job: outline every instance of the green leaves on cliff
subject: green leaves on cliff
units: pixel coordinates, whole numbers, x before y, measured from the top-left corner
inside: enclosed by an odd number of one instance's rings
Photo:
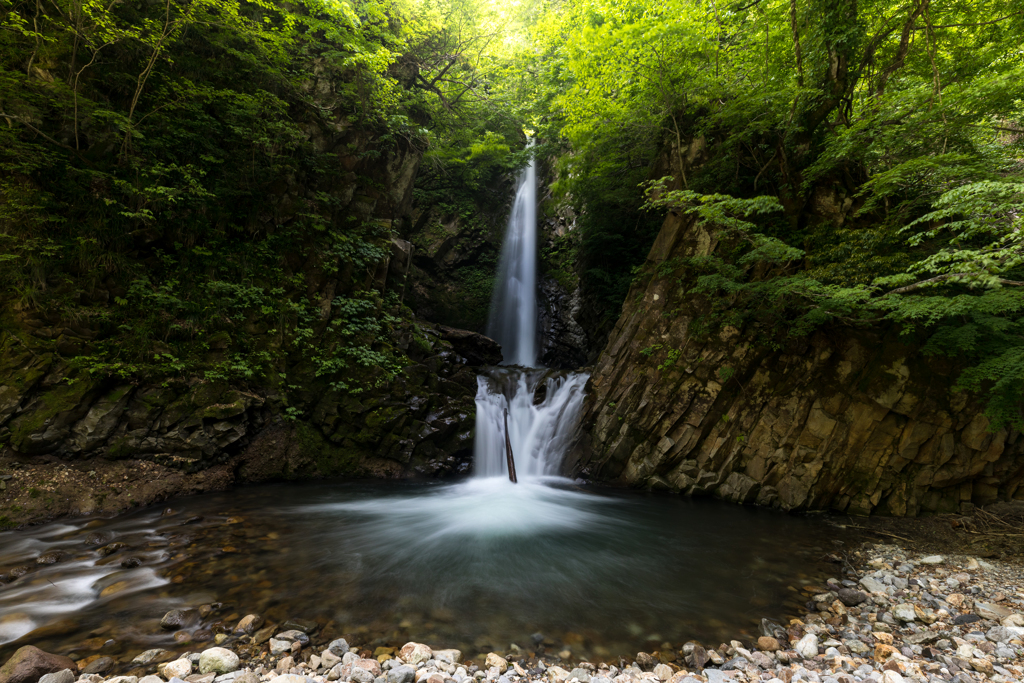
[[[138,378],[189,375],[275,382],[279,371],[294,367],[341,387],[353,387],[393,376],[400,352],[392,348],[385,308],[398,309],[381,291],[386,286],[379,265],[390,254],[391,223],[367,219],[377,206],[389,202],[388,178],[375,171],[374,160],[387,159],[397,173],[415,162],[413,145],[426,144],[403,111],[404,90],[391,71],[408,42],[397,5],[385,1],[305,0],[289,4],[242,0],[169,0],[157,3],[100,3],[88,0],[41,3],[0,0],[0,282],[12,332],[25,321],[65,332],[56,349],[84,371]]]

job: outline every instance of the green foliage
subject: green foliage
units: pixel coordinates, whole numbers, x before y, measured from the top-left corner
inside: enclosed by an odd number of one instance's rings
[[[351,184],[357,197],[381,192],[377,180],[342,169],[337,150],[321,148],[312,131],[358,131],[346,139],[340,154],[363,171],[373,159],[426,141],[403,120],[402,86],[391,72],[408,39],[400,7],[389,2],[308,0],[290,4],[210,0],[173,0],[160,4],[77,2],[38,4],[1,0],[0,7],[0,286],[7,307],[88,329],[87,350],[67,360],[84,376],[154,379],[190,375],[224,381],[272,383],[287,365],[306,364],[333,389],[355,391],[395,376],[403,355],[391,347],[389,306],[369,277],[389,253],[391,228],[355,215],[336,189]],[[315,292],[331,277],[338,279],[335,297],[326,309]]]
[[[575,0],[550,4],[533,28],[533,43],[521,62],[540,78],[536,117],[543,132],[565,145],[561,190],[573,196],[594,226],[609,214],[614,224],[582,236],[581,255],[596,245],[626,264],[617,273],[628,273],[641,263],[652,233],[629,230],[639,217],[679,211],[709,238],[699,252],[640,270],[638,278],[670,277],[699,304],[700,315],[689,326],[693,335],[731,324],[776,347],[825,325],[873,325],[889,320],[924,342],[923,352],[954,355],[964,368],[959,387],[987,393],[994,425],[1023,425],[1018,387],[1024,385],[1024,368],[1019,363],[1021,191],[1020,161],[1024,156],[1024,107],[1018,86],[1024,73],[1024,13],[1010,1],[899,3],[887,0],[727,3]],[[603,202],[628,184],[611,213]],[[647,202],[632,187],[648,180]]]

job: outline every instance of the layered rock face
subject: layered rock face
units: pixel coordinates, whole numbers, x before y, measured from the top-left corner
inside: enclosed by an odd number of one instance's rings
[[[477,365],[501,362],[499,345],[482,335],[419,322],[400,329],[398,341],[412,362],[392,383],[351,397],[324,390],[305,415],[293,417],[276,404],[272,388],[247,388],[196,380],[143,385],[81,379],[68,385],[68,366],[54,354],[10,353],[3,356],[0,378],[0,438],[7,443],[0,457],[0,470],[17,467],[15,481],[0,486],[0,527],[65,514],[112,512],[182,494],[222,489],[235,483],[312,477],[363,476],[398,478],[465,473],[471,465]],[[110,491],[104,484],[113,472],[125,482]],[[67,481],[66,468],[82,473]]]
[[[952,392],[955,368],[923,357],[900,340],[897,330],[865,332],[837,329],[820,332],[798,347],[775,350],[758,346],[730,327],[711,339],[687,333],[700,313],[695,302],[681,293],[673,278],[654,276],[633,285],[618,322],[593,371],[581,436],[566,466],[574,472],[602,479],[620,479],[632,485],[712,495],[734,502],[768,505],[785,509],[831,509],[852,514],[912,515],[960,511],[975,505],[1024,496],[1024,442],[1015,430],[990,433],[980,405],[965,393]],[[672,257],[708,254],[718,246],[712,236],[680,215],[668,217],[646,261],[650,273]]]

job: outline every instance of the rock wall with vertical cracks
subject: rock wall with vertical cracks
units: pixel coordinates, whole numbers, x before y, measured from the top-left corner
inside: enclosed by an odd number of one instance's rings
[[[1016,431],[1000,430],[993,434],[978,402],[967,393],[951,391],[957,368],[922,356],[903,342],[895,328],[864,332],[842,329],[823,330],[801,344],[778,350],[757,346],[736,329],[727,328],[709,341],[689,337],[688,328],[700,313],[697,302],[680,293],[672,278],[654,276],[632,286],[617,324],[593,371],[579,436],[566,468],[582,476],[792,510],[829,509],[857,515],[877,514],[903,516],[962,511],[999,500],[1024,499],[1024,441]],[[647,259],[649,270],[673,257],[707,254],[716,249],[715,239],[684,216],[669,215]]]

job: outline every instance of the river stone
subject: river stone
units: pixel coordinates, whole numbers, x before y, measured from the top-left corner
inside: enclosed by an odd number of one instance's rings
[[[260,676],[251,671],[247,671],[243,672],[239,672],[235,678],[233,683],[260,683],[261,681]]]
[[[569,677],[569,672],[558,666],[552,666],[547,668],[545,675],[550,683],[564,683]]]
[[[694,644],[693,649],[690,655],[691,663],[694,669],[700,670],[704,668],[704,667],[710,659],[707,650],[702,646],[698,644]]]
[[[194,610],[186,610],[176,609],[168,612],[161,618],[160,625],[162,629],[173,631],[184,629],[193,621],[195,613]]]
[[[908,603],[902,603],[895,606],[892,611],[893,616],[900,621],[905,622],[911,622],[915,621],[917,617],[917,613],[913,605]]]
[[[658,662],[653,656],[645,652],[638,652],[636,656],[636,662],[643,671],[652,671],[654,667]]]
[[[274,639],[300,643],[304,647],[310,644],[310,639],[306,633],[295,629],[290,629],[279,633],[274,636]]]
[[[152,663],[168,653],[167,650],[157,648],[144,651],[135,657],[131,662],[133,664],[144,666]]]
[[[110,669],[115,663],[113,659],[109,657],[100,657],[92,662],[83,669],[81,673],[90,674],[102,674],[110,670]]]
[[[311,679],[301,675],[289,674],[283,674],[271,679],[270,683],[311,683]]]
[[[74,683],[75,679],[75,676],[71,669],[65,669],[59,672],[46,674],[39,679],[39,683]]]
[[[974,610],[977,615],[984,619],[988,619],[998,621],[1013,614],[1012,610],[1002,606],[991,603],[975,602]]]
[[[138,683],[164,683],[163,679],[158,676],[154,675],[148,675],[139,679]]]
[[[757,641],[757,646],[759,650],[770,652],[774,652],[780,650],[781,646],[779,642],[775,637],[769,636],[760,636]]]
[[[248,614],[239,621],[234,630],[235,633],[243,633],[247,635],[252,635],[263,625],[264,621],[263,616],[256,614]]]
[[[192,664],[188,659],[182,658],[167,663],[158,669],[164,677],[169,679],[173,677],[177,677],[183,679],[192,674]]]
[[[199,669],[202,674],[212,673],[223,674],[237,670],[240,663],[237,654],[225,648],[219,647],[213,647],[202,652],[199,663]]]
[[[269,641],[269,648],[271,656],[277,656],[291,651],[292,645],[292,641],[284,640],[280,640],[272,637]]]
[[[408,664],[415,666],[432,658],[432,651],[428,646],[420,643],[412,642],[408,642],[403,646],[399,652],[399,657]]]
[[[353,683],[373,683],[375,676],[369,671],[358,666],[352,668],[349,678]]]
[[[413,683],[415,679],[416,671],[414,667],[404,664],[393,668],[387,672],[387,683]]]
[[[869,593],[874,593],[885,592],[885,585],[873,577],[865,576],[860,579],[859,584]]]
[[[898,672],[890,670],[885,670],[882,674],[881,679],[881,683],[904,683],[904,679]]]
[[[838,598],[845,606],[850,607],[859,605],[866,601],[869,596],[864,592],[849,588],[840,588],[837,592]]]
[[[807,634],[800,639],[794,646],[795,651],[804,659],[810,659],[818,655],[818,639],[816,635],[812,634]]]
[[[931,565],[936,565],[941,563],[944,561],[944,557],[940,555],[931,555],[922,558],[918,561],[922,564]]]
[[[446,663],[455,665],[461,662],[463,656],[461,651],[457,649],[447,649],[443,650],[434,650],[432,655],[435,660]]]
[[[342,657],[349,652],[350,646],[344,638],[339,638],[330,642],[327,649],[339,657]]]
[[[997,643],[1006,643],[1014,638],[1020,638],[1024,637],[1024,628],[1019,627],[995,626],[986,632],[986,637],[991,641]]]
[[[570,680],[574,678],[578,679],[582,683],[591,683],[592,678],[590,674],[587,670],[580,668],[575,668],[570,671],[568,679]]]
[[[505,659],[493,652],[491,652],[486,655],[485,664],[486,668],[496,667],[501,674],[508,670],[508,663]]]
[[[43,675],[59,672],[67,668],[76,673],[78,668],[74,661],[69,658],[48,653],[31,645],[20,647],[13,655],[0,669],[0,683],[36,683]]]
[[[739,675],[739,671],[723,671],[715,669],[704,669],[702,673],[707,679],[708,683],[728,683],[734,680]]]
[[[117,676],[107,679],[105,683],[138,683],[138,678],[135,676]]]
[[[331,669],[342,661],[342,657],[336,654],[329,649],[326,649],[320,655],[320,660],[323,667],[327,669]]]

